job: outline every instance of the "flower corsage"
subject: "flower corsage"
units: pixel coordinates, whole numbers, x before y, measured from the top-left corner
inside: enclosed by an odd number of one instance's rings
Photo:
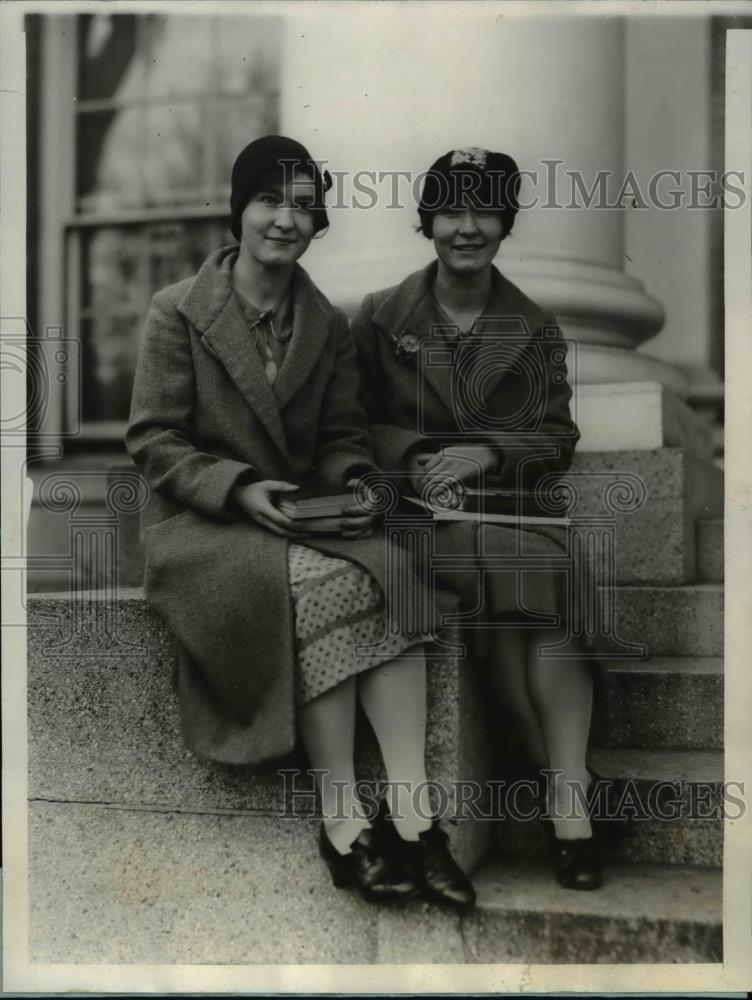
[[[419,351],[420,341],[417,335],[411,332],[405,332],[398,337],[393,334],[391,338],[394,346],[394,351],[396,359],[404,363],[410,360]]]

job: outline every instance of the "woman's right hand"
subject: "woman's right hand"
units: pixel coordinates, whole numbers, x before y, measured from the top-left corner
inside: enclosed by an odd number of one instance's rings
[[[429,452],[413,452],[408,459],[408,469],[411,484],[416,494],[420,494],[420,488],[424,481],[425,477],[425,465],[433,458],[435,453]]]
[[[276,534],[288,538],[305,537],[305,530],[284,514],[273,504],[272,495],[276,493],[294,492],[300,488],[293,484],[282,481],[264,480],[252,484],[236,486],[231,493],[232,501],[247,517]]]

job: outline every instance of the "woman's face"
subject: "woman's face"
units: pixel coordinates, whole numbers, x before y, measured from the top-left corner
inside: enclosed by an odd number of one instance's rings
[[[442,209],[433,215],[433,242],[439,260],[446,269],[457,276],[468,276],[478,273],[489,266],[498,252],[502,237],[502,220],[499,212],[469,207]]]
[[[305,173],[296,169],[287,180],[282,174],[266,183],[254,193],[244,211],[241,220],[241,242],[243,250],[258,263],[270,267],[291,265],[307,250],[314,233],[314,223],[313,208],[315,200],[315,189],[313,180]]]

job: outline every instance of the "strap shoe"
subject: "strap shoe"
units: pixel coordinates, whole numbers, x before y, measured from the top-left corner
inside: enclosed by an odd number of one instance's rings
[[[372,829],[365,828],[351,845],[350,854],[341,854],[333,847],[322,823],[319,835],[319,851],[330,872],[333,883],[337,888],[356,887],[366,899],[374,901],[408,897],[418,891],[414,879],[406,877],[402,869],[385,856]]]

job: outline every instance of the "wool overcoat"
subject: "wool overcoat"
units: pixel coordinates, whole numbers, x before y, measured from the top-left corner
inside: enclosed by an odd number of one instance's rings
[[[314,475],[337,489],[351,477],[376,469],[366,418],[357,399],[357,358],[345,318],[318,290],[298,265],[293,276],[293,330],[286,356],[271,387],[231,283],[231,266],[239,248],[231,245],[209,256],[197,274],[154,295],[137,366],[126,445],[151,490],[142,518],[142,536],[146,557],[145,592],[175,634],[179,649],[176,681],[184,736],[189,747],[202,757],[230,764],[255,764],[289,753],[295,744],[294,623],[287,565],[288,540],[263,529],[234,510],[229,498],[235,484],[270,479],[301,483]],[[318,538],[303,542],[321,551],[350,559],[370,571],[386,591],[387,561],[383,534],[364,539]],[[398,569],[416,587],[420,586],[407,562]],[[392,574],[400,559],[399,550],[388,556]],[[413,631],[428,630],[435,623],[424,619]]]
[[[486,485],[528,491],[551,483],[569,467],[579,434],[570,414],[571,389],[567,381],[567,347],[553,314],[541,308],[493,267],[491,297],[484,314],[471,335],[461,338],[441,313],[432,291],[437,268],[436,260],[395,287],[368,295],[351,325],[361,366],[361,397],[370,420],[377,460],[385,471],[404,475],[413,452],[434,452],[445,446],[463,443],[486,443],[495,451],[498,461],[494,474],[485,476]],[[545,569],[546,553],[560,560],[566,546],[566,529],[542,527],[526,530],[472,522],[437,523],[434,554],[442,557],[444,567],[437,577],[462,597],[463,605],[483,615],[536,608],[545,613],[561,609],[565,600],[563,575],[555,580]],[[448,568],[448,557],[457,557],[458,565],[469,553],[478,556],[531,556],[541,571],[527,573],[521,590],[517,571],[487,573],[483,582],[478,572]]]

